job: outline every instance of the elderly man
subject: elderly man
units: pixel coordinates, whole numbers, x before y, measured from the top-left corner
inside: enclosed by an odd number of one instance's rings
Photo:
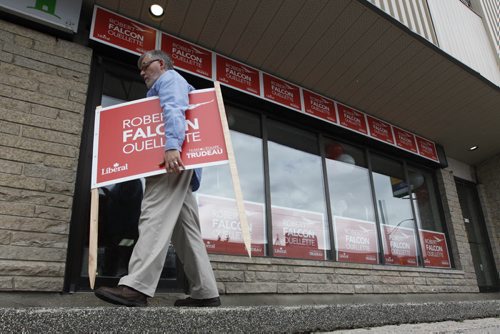
[[[153,50],[145,53],[138,59],[138,67],[148,89],[147,96],[159,96],[163,114],[166,141],[163,159],[160,164],[165,166],[167,173],[147,178],[139,223],[139,236],[129,262],[128,275],[121,278],[116,288],[101,287],[95,291],[96,296],[108,302],[129,306],[147,306],[147,297],[153,297],[159,280],[171,239],[182,264],[190,285],[191,297],[175,301],[175,306],[189,306],[200,307],[221,305],[215,279],[201,235],[197,204],[192,192],[198,189],[200,182],[201,170],[185,170],[180,154],[185,135],[185,110],[189,107],[188,94],[193,88],[183,77],[174,70],[170,57],[161,50]]]

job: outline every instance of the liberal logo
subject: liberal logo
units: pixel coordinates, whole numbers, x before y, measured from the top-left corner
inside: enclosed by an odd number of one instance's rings
[[[115,162],[112,167],[102,168],[101,171],[101,175],[105,175],[113,173],[115,173],[128,170],[128,163],[125,163],[125,165],[121,165],[117,162]]]

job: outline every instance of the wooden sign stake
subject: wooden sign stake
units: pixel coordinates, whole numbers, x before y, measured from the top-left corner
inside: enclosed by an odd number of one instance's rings
[[[98,188],[93,188],[95,189],[91,189],[91,201],[90,224],[89,232],[88,261],[88,272],[90,287],[92,290],[94,287],[97,271],[97,259],[98,237],[98,222],[99,200],[99,195]]]
[[[249,257],[251,257],[251,237],[244,205],[243,197],[238,173],[228,124],[219,81],[215,81],[214,84],[217,100],[224,136],[226,146],[233,186],[239,217],[242,234],[245,246]]]

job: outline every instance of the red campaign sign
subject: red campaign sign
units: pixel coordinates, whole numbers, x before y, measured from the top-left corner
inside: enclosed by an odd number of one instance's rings
[[[423,256],[424,260],[424,265],[427,267],[446,268],[450,268],[451,266],[445,234],[439,232],[424,230],[420,230],[420,235],[422,247]]]
[[[434,143],[432,142],[417,136],[415,136],[419,153],[421,155],[425,157],[435,161],[439,161],[439,159],[437,155],[437,151]]]
[[[171,56],[174,66],[198,75],[212,79],[212,61],[213,53],[196,45],[187,42],[166,34],[162,32],[161,39],[161,50],[162,50]]]
[[[391,125],[387,123],[367,115],[368,124],[370,132],[370,136],[372,137],[391,144],[394,144],[394,137],[391,129]]]
[[[157,30],[142,24],[136,21],[129,19],[96,6],[94,9],[93,21],[92,22],[90,37],[92,39],[137,55],[140,55],[146,51],[156,49]]]
[[[263,72],[264,97],[271,100],[284,105],[291,108],[301,111],[300,91],[299,87],[288,83],[284,81],[269,75]]]
[[[413,229],[382,224],[383,234],[383,242],[385,263],[395,265],[414,266],[418,266],[417,256],[415,232]]]
[[[163,156],[165,142],[163,116],[158,97],[151,97],[108,107],[97,111],[95,123],[92,180],[92,188],[100,187],[105,185],[157,174],[165,173],[165,168],[159,166]],[[186,113],[186,135],[181,154],[181,159],[187,169],[224,163],[228,161],[227,154],[215,89],[192,91],[189,95],[190,106]]]
[[[353,130],[364,134],[368,134],[367,126],[364,115],[363,113],[356,111],[350,108],[339,103],[336,103],[338,108],[339,116],[339,123],[343,126]]]
[[[260,79],[258,71],[242,64],[221,56],[217,54],[216,59],[216,74],[217,80],[221,82],[236,88],[256,95],[260,95]]]
[[[336,245],[337,261],[342,262],[352,262],[372,264],[378,264],[378,242],[376,226],[374,222],[362,221],[344,217],[334,216],[334,232],[336,240],[335,247]]]
[[[305,259],[322,260],[326,260],[326,253],[327,243],[325,239],[325,227],[323,214],[315,212],[305,211],[273,206],[272,209],[273,233],[273,248],[275,257],[300,258]]]
[[[218,253],[236,255],[247,255],[242,235],[238,212],[235,200],[227,198],[199,194],[197,195],[202,236],[208,253]],[[249,202],[245,201],[244,204],[251,236],[251,250],[252,256],[265,256],[265,245],[267,244],[265,230],[264,205],[260,203]]]
[[[303,90],[305,112],[312,115],[331,122],[337,123],[337,119],[334,104],[335,103],[331,100],[323,97],[306,90]]]
[[[411,133],[403,130],[393,126],[395,138],[395,142],[397,146],[412,152],[418,154],[417,149],[415,138],[415,136]]]

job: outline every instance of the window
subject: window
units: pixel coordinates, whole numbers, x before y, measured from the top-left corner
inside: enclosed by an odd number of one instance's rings
[[[265,203],[263,159],[260,119],[258,115],[247,112],[228,106],[226,109],[229,125],[231,129],[231,137],[236,159],[249,227],[251,232],[252,246],[252,256],[266,256],[267,237],[265,219]],[[204,241],[209,253],[217,253],[239,255],[247,254],[245,249],[241,232],[231,176],[228,165],[221,165],[203,169],[201,186],[197,193],[200,215],[200,222]]]
[[[271,120],[268,123],[269,139],[268,143],[270,188],[272,209],[272,235],[274,256],[311,259],[326,259],[330,246],[326,212],[322,167],[317,136],[311,133]]]

